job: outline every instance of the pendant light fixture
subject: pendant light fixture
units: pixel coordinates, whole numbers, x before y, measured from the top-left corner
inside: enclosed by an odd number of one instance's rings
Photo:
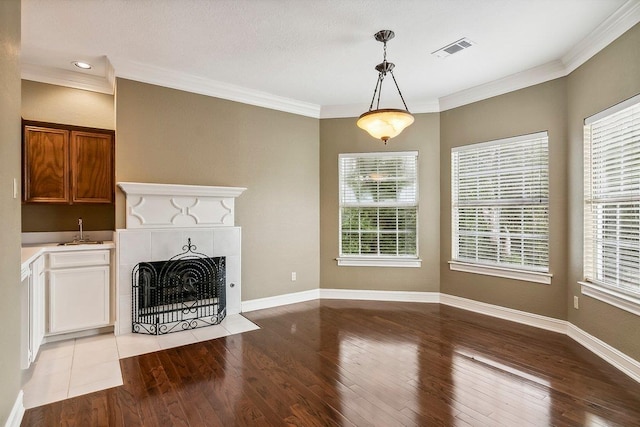
[[[372,136],[381,140],[386,144],[388,140],[400,134],[403,130],[414,122],[414,118],[409,112],[392,70],[396,65],[386,60],[386,51],[387,41],[391,40],[395,35],[393,31],[389,30],[382,30],[373,35],[376,40],[383,43],[383,62],[374,67],[378,72],[378,78],[369,110],[361,115],[357,122],[357,126],[365,130]],[[404,109],[380,109],[380,98],[383,82],[388,72],[392,77],[399,95],[404,105]],[[374,102],[376,105],[374,110]]]

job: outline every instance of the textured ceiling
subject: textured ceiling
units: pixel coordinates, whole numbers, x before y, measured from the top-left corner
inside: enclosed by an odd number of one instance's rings
[[[51,74],[74,71],[70,61],[84,59],[97,65],[89,74],[101,78],[108,77],[110,63],[118,76],[181,88],[181,82],[221,85],[228,89],[284,98],[327,110],[363,111],[368,107],[377,76],[373,66],[382,61],[382,44],[373,40],[373,34],[380,29],[392,29],[397,35],[388,45],[388,59],[396,64],[395,74],[410,110],[427,110],[440,99],[532,69],[561,63],[587,38],[612,20],[622,8],[638,10],[638,0],[248,0],[22,0],[22,49],[23,69],[42,70]],[[431,52],[465,36],[477,44],[473,47],[444,59],[435,57]],[[383,95],[391,105],[398,102],[393,91]]]

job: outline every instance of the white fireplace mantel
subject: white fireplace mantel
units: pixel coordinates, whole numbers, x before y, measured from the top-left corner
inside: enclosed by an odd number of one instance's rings
[[[147,183],[119,182],[118,185],[126,195],[126,228],[170,228],[234,226],[234,206],[235,198],[242,194],[247,188],[191,185]]]

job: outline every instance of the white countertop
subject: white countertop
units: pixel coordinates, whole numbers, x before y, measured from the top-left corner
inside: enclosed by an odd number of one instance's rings
[[[25,268],[39,256],[45,253],[54,252],[86,251],[88,250],[115,249],[115,244],[111,241],[106,241],[101,244],[86,244],[63,246],[59,246],[58,243],[47,243],[31,245],[23,245],[21,249],[21,268]]]

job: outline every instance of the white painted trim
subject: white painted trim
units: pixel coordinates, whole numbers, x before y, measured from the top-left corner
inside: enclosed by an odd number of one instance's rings
[[[640,3],[636,0],[629,0],[624,4],[560,59],[565,67],[565,73],[569,74],[631,28],[640,21]]]
[[[399,258],[401,257],[393,258],[371,257],[338,257],[336,260],[338,266],[365,267],[399,267],[403,268],[407,267],[412,268],[420,268],[422,260],[418,258]]]
[[[566,334],[568,321],[566,321],[540,315],[491,304],[481,302],[452,295],[444,294],[440,293],[440,303],[458,308],[502,319],[559,333]]]
[[[50,67],[46,67],[34,64],[24,63],[21,66],[21,78],[25,80],[35,81],[44,83],[107,94],[114,95],[114,84],[109,81],[109,76],[101,76],[89,74],[68,70]],[[111,64],[107,64],[108,69]]]
[[[521,89],[532,86],[567,75],[565,68],[560,60],[556,60],[551,62],[480,85],[448,95],[444,96],[439,99],[440,107],[440,111],[444,111]]]
[[[640,103],[640,95],[636,95],[631,97],[591,116],[584,119],[584,123],[585,127],[589,126],[598,121],[609,116],[620,112],[625,109]]]
[[[241,304],[243,313],[252,311],[259,310],[308,301],[319,299],[319,289],[313,289],[311,290],[286,294],[263,298],[244,301]]]
[[[357,118],[368,109],[368,105],[364,103],[357,104],[337,105],[328,105],[320,107],[320,119],[347,118]],[[440,104],[437,98],[413,102],[414,101],[408,100],[409,111],[413,114],[426,113],[435,113],[440,111]]]
[[[617,292],[616,290],[607,288],[589,283],[580,281],[581,289],[581,294],[588,296],[639,316],[640,316],[640,299],[631,295],[628,295],[621,292]]]
[[[23,400],[24,395],[23,390],[20,390],[5,424],[5,427],[20,427],[22,419],[24,415],[25,411]]]
[[[188,197],[199,196],[222,197],[238,197],[247,189],[242,187],[223,187],[213,186],[191,185],[171,184],[149,183],[123,182],[116,183],[123,191],[126,195],[163,195],[175,197]]]
[[[551,283],[552,274],[548,273],[512,269],[501,267],[467,263],[456,261],[449,261],[450,270],[470,273],[488,275],[498,277],[544,284],[550,285]]]
[[[21,65],[21,75],[23,79],[70,87],[104,93],[114,94],[115,76],[137,81],[262,107],[319,119],[357,117],[366,110],[366,104],[330,105],[324,106],[283,97],[206,78],[182,73],[134,61],[112,57],[107,59],[106,76],[98,76],[26,63]],[[629,0],[560,59],[494,81],[441,97],[437,100],[431,99],[413,102],[409,101],[411,113],[423,113],[440,112],[562,77],[566,76],[588,60],[640,21],[640,3],[636,0]]]
[[[290,113],[316,118],[320,118],[320,106],[318,105],[243,87],[198,76],[177,72],[173,70],[119,58],[110,58],[116,72],[116,76],[137,81],[185,91],[219,98]]]
[[[328,289],[320,288],[320,299],[343,299],[358,300],[381,301],[408,302],[435,303],[439,302],[439,292],[398,291],[357,290],[349,289]]]
[[[640,21],[640,2],[636,0],[629,0],[560,59],[480,85],[439,98],[439,112],[444,111],[542,83],[565,76],[569,74],[635,25]]]
[[[589,334],[571,323],[568,323],[568,328],[567,335],[574,340],[604,360],[636,381],[640,383],[640,362],[639,362],[597,338]]]

